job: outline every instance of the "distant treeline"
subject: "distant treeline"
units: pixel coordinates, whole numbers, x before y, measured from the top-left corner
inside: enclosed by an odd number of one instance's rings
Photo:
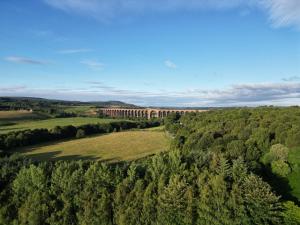
[[[69,138],[81,138],[87,135],[107,133],[135,128],[146,128],[158,126],[161,124],[157,121],[115,121],[117,122],[112,122],[100,124],[90,124],[78,126],[76,127],[71,125],[62,127],[58,126],[52,129],[39,129],[18,131],[0,135],[0,150],[7,150],[19,147],[27,146],[31,145],[38,144],[49,141],[54,141]]]
[[[102,107],[106,107],[117,106],[126,108],[130,107],[134,107],[136,108],[137,106],[118,101],[94,102],[67,101],[61,100],[53,100],[41,98],[21,97],[0,97],[0,110],[29,110],[31,109],[35,111],[41,111],[48,112],[52,110],[52,113],[55,113],[56,111],[60,112],[62,111],[64,107],[77,106],[85,106]]]

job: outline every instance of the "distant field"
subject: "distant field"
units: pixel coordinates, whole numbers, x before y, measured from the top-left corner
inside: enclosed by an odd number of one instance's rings
[[[9,120],[24,120],[40,118],[42,117],[41,115],[28,111],[24,110],[21,110],[17,111],[0,111],[0,121]]]
[[[91,106],[72,106],[64,108],[64,111],[70,113],[82,114],[86,114],[86,115],[90,114],[93,110],[92,111],[93,107]]]
[[[291,150],[290,149],[289,158],[289,162],[292,168],[292,173],[288,175],[288,177],[289,183],[292,189],[291,194],[296,197],[300,200],[300,147],[299,147]]]
[[[14,125],[10,125],[0,126],[0,134],[15,131],[29,129],[36,129],[45,128],[50,129],[55,127],[56,126],[65,126],[69,125],[78,126],[86,124],[106,123],[107,122],[116,121],[118,120],[110,119],[93,118],[87,117],[73,117],[71,118],[58,118],[42,120],[30,121],[18,123]]]
[[[28,121],[44,119],[48,118],[48,117],[39,113],[35,113],[28,111],[24,110],[20,110],[18,111],[0,111],[0,127],[3,126],[13,125],[19,123],[26,121]]]
[[[56,160],[87,159],[100,160],[112,162],[121,161],[128,161],[144,157],[149,155],[168,150],[169,146],[169,139],[164,132],[154,131],[128,131],[122,132],[108,134],[99,136],[54,143],[22,149],[19,152],[38,161],[49,160]]]

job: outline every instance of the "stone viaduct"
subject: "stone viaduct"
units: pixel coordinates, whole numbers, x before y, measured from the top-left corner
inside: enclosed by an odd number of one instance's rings
[[[134,117],[138,118],[140,117],[149,119],[154,118],[163,118],[167,116],[171,113],[176,113],[182,115],[183,115],[190,112],[199,112],[208,111],[206,110],[190,110],[170,109],[157,109],[153,108],[139,109],[133,109],[127,108],[129,109],[123,108],[103,108],[101,110],[104,115],[112,117]]]

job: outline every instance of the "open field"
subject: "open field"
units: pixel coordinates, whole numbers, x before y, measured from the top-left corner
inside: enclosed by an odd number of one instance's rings
[[[0,111],[0,121],[5,121],[20,120],[37,119],[41,118],[42,116],[39,114],[35,113],[25,110],[19,110],[17,111]]]
[[[84,115],[90,115],[91,113],[92,111],[93,113],[93,107],[91,106],[68,106],[70,107],[66,107],[65,106],[64,111],[70,113],[74,113]]]
[[[289,162],[292,168],[292,172],[288,175],[288,178],[290,186],[292,189],[291,194],[296,197],[297,197],[300,202],[300,147],[292,149],[291,148],[289,155]]]
[[[45,128],[50,129],[55,127],[56,126],[65,126],[69,125],[78,126],[86,124],[106,123],[107,122],[116,121],[118,120],[110,119],[93,118],[89,117],[74,117],[70,118],[57,118],[42,120],[31,121],[23,122],[11,125],[0,126],[0,134],[15,131],[30,129],[36,129]]]
[[[61,160],[84,159],[90,159],[107,161],[111,162],[122,161],[128,161],[144,157],[149,155],[168,150],[169,146],[169,139],[164,132],[152,131],[128,131],[124,132],[120,132],[86,138],[53,143],[49,143],[46,145],[42,145],[26,148],[19,150],[20,153],[39,161],[46,160]]]
[[[3,126],[13,125],[26,121],[30,121],[44,119],[48,118],[48,117],[39,113],[34,113],[29,111],[23,110],[20,110],[16,111],[0,111],[0,127]]]
[[[9,119],[24,118],[32,116],[33,114],[32,112],[25,110],[20,110],[18,111],[0,111],[0,119]]]

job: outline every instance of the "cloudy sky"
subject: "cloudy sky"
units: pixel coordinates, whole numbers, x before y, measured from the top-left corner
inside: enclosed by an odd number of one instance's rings
[[[0,96],[29,96],[73,100],[92,101],[119,100],[146,106],[177,106],[300,105],[300,0],[134,0],[0,0]]]

